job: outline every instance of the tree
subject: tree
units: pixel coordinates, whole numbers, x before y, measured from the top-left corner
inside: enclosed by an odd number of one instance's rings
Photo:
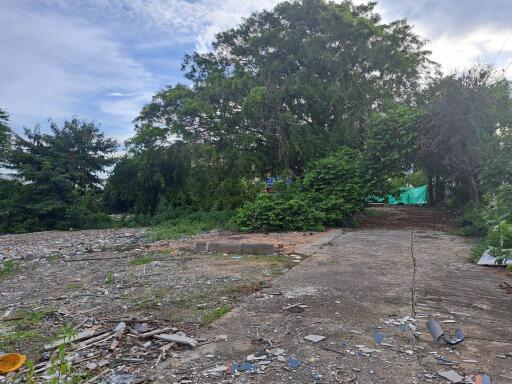
[[[7,124],[8,124],[9,117],[8,113],[4,110],[0,109],[0,165],[4,163],[10,143],[10,135],[11,131]]]
[[[463,193],[468,199],[479,204],[482,192],[481,188],[486,182],[484,175],[488,169],[501,162],[507,163],[511,156],[506,144],[512,125],[512,100],[510,83],[496,72],[492,67],[476,67],[463,74],[446,76],[435,81],[426,91],[422,101],[422,107],[425,112],[418,136],[419,158],[426,170],[431,181],[435,174],[437,180],[448,179],[460,186]],[[510,169],[503,169],[502,177],[510,174]]]
[[[370,120],[366,141],[364,155],[367,182],[369,191],[376,195],[384,195],[390,192],[388,180],[393,177],[402,176],[408,171],[412,170],[416,162],[417,150],[417,133],[423,112],[420,109],[403,105],[398,105],[384,113],[377,114]]]
[[[281,3],[272,11],[255,14],[238,27],[218,35],[212,53],[187,56],[184,62],[185,75],[194,83],[192,89],[182,86],[171,87],[156,95],[153,102],[144,108],[138,121],[160,127],[188,141],[210,141],[222,150],[233,149],[240,154],[255,154],[268,167],[301,171],[305,164],[342,144],[361,145],[367,117],[375,109],[383,109],[392,99],[403,99],[416,86],[420,71],[427,64],[426,51],[422,50],[423,43],[403,20],[383,25],[371,5],[357,7],[348,2],[337,4],[320,0]]]
[[[237,27],[218,34],[213,44],[213,51],[205,54],[195,53],[184,58],[183,69],[193,86],[175,85],[157,93],[149,104],[144,107],[136,122],[136,135],[132,140],[141,152],[154,145],[171,148],[174,140],[180,140],[189,146],[192,172],[209,176],[208,186],[221,198],[227,193],[234,199],[239,191],[237,184],[241,178],[253,179],[267,175],[301,175],[307,165],[334,152],[341,146],[363,149],[369,120],[376,113],[383,112],[398,101],[406,102],[417,87],[422,72],[430,63],[424,43],[404,20],[384,24],[374,10],[374,4],[355,6],[349,1],[339,4],[322,0],[304,0],[280,3],[274,10],[254,14]],[[206,190],[202,182],[199,192]]]
[[[22,209],[23,225],[28,230],[36,230],[60,228],[83,224],[87,221],[79,217],[98,212],[99,205],[95,197],[100,191],[102,181],[99,173],[114,163],[113,153],[117,147],[117,143],[100,132],[98,125],[73,119],[65,122],[62,128],[54,122],[50,122],[50,133],[42,133],[39,125],[32,129],[25,129],[24,135],[14,135],[12,150],[9,152],[8,167],[14,171],[12,175],[17,182],[15,187],[21,190],[20,195],[24,197]],[[13,203],[13,210],[20,210],[18,204]],[[4,212],[4,217],[9,216],[9,212]]]

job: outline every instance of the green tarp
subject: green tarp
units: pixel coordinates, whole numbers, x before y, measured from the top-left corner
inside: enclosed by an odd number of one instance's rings
[[[406,205],[426,205],[428,201],[428,189],[427,185],[414,188],[402,188],[402,191],[398,199],[391,195],[386,195],[387,203],[391,205],[397,205],[401,204]],[[386,200],[382,197],[372,196],[370,198],[371,201],[379,202],[383,202]]]

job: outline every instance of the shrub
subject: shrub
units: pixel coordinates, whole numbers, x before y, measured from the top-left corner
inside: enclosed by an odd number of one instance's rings
[[[273,194],[261,193],[253,202],[249,202],[239,209],[234,220],[239,229],[243,231],[268,231],[291,230],[323,230],[322,224],[325,218],[324,215],[309,204],[301,193],[279,193]]]
[[[342,147],[338,152],[314,163],[305,173],[302,181],[298,181],[292,186],[288,187],[283,191],[269,194],[261,193],[255,200],[244,205],[237,213],[235,223],[244,231],[314,230],[318,230],[328,225],[342,225],[347,223],[353,214],[364,209],[367,191],[364,184],[361,159],[358,152]]]
[[[464,206],[462,215],[458,222],[461,227],[460,233],[465,236],[485,236],[488,229],[486,221],[484,218],[484,211],[482,207],[472,202],[469,202]]]

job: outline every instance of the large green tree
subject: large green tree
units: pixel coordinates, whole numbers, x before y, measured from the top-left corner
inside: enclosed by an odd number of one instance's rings
[[[420,102],[425,113],[418,134],[418,156],[431,180],[435,178],[436,184],[450,182],[461,191],[461,198],[479,202],[485,189],[510,181],[512,174],[510,166],[511,162],[510,140],[512,124],[512,90],[510,82],[491,67],[478,66],[462,74],[446,76],[434,81],[424,94]]]
[[[237,181],[245,177],[252,179],[270,174],[301,175],[306,165],[333,152],[342,145],[363,149],[369,120],[377,113],[385,111],[397,102],[406,102],[417,87],[421,75],[430,63],[424,43],[403,19],[385,24],[374,11],[375,4],[356,6],[349,2],[338,3],[322,0],[305,0],[281,2],[274,10],[254,14],[237,27],[217,35],[211,52],[185,56],[183,68],[192,86],[177,85],[169,87],[155,95],[152,102],[145,106],[136,122],[136,135],[132,141],[137,151],[151,150],[154,144],[172,151],[174,141],[179,140],[189,145],[191,170],[208,176],[209,184],[203,183],[199,191],[207,189],[218,197],[226,193],[236,196],[239,191]]]
[[[7,192],[9,187],[17,191],[17,195],[9,200],[10,211],[3,211],[4,230],[40,230],[85,225],[86,221],[82,217],[96,212],[99,207],[97,196],[101,189],[102,180],[99,174],[114,163],[113,154],[118,144],[113,140],[105,137],[96,124],[73,119],[65,122],[62,127],[51,121],[48,133],[43,133],[38,125],[33,129],[25,129],[24,135],[14,135],[13,144],[8,157],[8,166],[12,171],[13,181],[3,186],[3,190]],[[15,220],[10,223],[9,218]]]

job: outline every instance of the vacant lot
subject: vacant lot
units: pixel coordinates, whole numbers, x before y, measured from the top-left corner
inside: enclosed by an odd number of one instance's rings
[[[360,228],[316,233],[261,234],[247,235],[213,233],[174,241],[146,242],[143,230],[53,232],[0,238],[0,251],[9,261],[10,269],[1,276],[1,350],[27,353],[36,364],[36,374],[44,375],[49,365],[43,344],[69,333],[96,330],[99,340],[90,344],[77,342],[65,348],[77,375],[82,373],[89,382],[108,382],[121,372],[134,382],[185,383],[253,382],[264,383],[443,383],[438,372],[453,369],[470,380],[479,372],[489,373],[495,383],[512,383],[510,367],[512,359],[512,295],[499,287],[512,279],[504,270],[479,267],[468,263],[469,248],[465,240],[455,235],[449,221],[440,212],[417,208],[380,208],[369,215]],[[196,254],[190,250],[196,241],[219,240],[230,242],[271,242],[283,252],[275,256],[256,256],[217,254]],[[451,335],[460,326],[467,339],[456,348],[434,343],[424,325],[429,318],[439,319]],[[146,333],[164,328],[172,328],[194,338],[198,344],[194,347],[141,337]],[[417,265],[417,322],[399,320],[411,314],[411,287],[412,275],[411,238]],[[309,334],[324,336],[325,340],[315,343],[303,340]],[[122,322],[127,326],[121,335],[107,335]],[[414,325],[419,334],[416,339],[411,330]],[[375,336],[383,338],[381,345],[376,343]]]

